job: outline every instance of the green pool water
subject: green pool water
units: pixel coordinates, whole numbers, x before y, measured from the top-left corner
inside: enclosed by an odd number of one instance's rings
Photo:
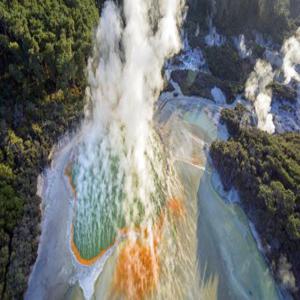
[[[126,157],[122,156],[123,162],[121,163],[121,155],[109,153],[108,149],[101,146],[101,140],[94,148],[95,154],[94,159],[86,164],[82,157],[74,160],[72,171],[72,178],[76,192],[76,199],[73,214],[73,240],[80,254],[81,258],[89,260],[95,257],[112,246],[115,242],[121,229],[136,228],[146,221],[150,218],[155,221],[165,203],[166,182],[161,181],[161,170],[166,171],[164,164],[166,163],[159,151],[155,152],[158,166],[146,159],[149,163],[147,170],[147,177],[149,181],[153,186],[148,197],[142,198],[139,193],[141,182],[140,178],[133,172],[127,172],[124,168],[124,161]],[[130,194],[126,193],[125,182],[128,177],[130,178],[131,187]],[[84,145],[81,144],[78,152],[85,153]]]
[[[73,238],[76,245],[82,258],[87,259],[91,259],[95,257],[104,250],[106,250],[113,245],[117,236],[118,229],[125,227],[125,219],[122,207],[124,196],[123,185],[119,184],[120,180],[115,180],[118,175],[118,159],[114,157],[104,164],[101,160],[95,161],[83,172],[79,172],[80,164],[77,162],[74,163],[72,175],[75,184],[77,195],[76,203],[74,207],[73,228],[74,234]]]

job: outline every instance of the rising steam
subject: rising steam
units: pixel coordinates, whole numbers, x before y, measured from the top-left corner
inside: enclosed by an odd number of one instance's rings
[[[142,199],[144,207],[148,205],[156,187],[154,178],[149,177],[150,171],[153,165],[153,160],[157,159],[155,135],[152,128],[153,107],[163,86],[162,68],[166,59],[180,50],[181,42],[178,29],[182,19],[183,0],[166,0],[162,1],[148,0],[124,0],[123,11],[111,1],[106,2],[97,32],[93,58],[89,59],[88,70],[88,79],[90,86],[88,93],[90,100],[87,110],[87,120],[84,126],[85,137],[82,150],[79,155],[80,173],[78,177],[78,196],[86,193],[86,183],[82,184],[85,175],[99,160],[106,164],[101,166],[99,172],[108,180],[104,185],[111,185],[110,178],[114,183],[119,193],[125,192],[127,201],[133,202],[137,199]],[[117,174],[111,174],[112,162],[113,157],[119,166]],[[162,170],[156,165],[155,171],[159,177]],[[109,193],[112,198],[116,195]],[[91,190],[95,183],[91,183]],[[148,207],[147,212],[152,210]]]
[[[263,60],[258,60],[255,66],[254,71],[250,75],[246,83],[246,87],[245,92],[247,98],[254,102],[254,105],[258,120],[258,128],[265,131],[269,133],[274,133],[275,129],[273,122],[273,117],[270,112],[272,99],[272,91],[266,87],[273,81],[274,75],[271,64]]]
[[[282,52],[284,56],[282,68],[285,76],[285,82],[286,84],[290,83],[293,78],[296,82],[300,82],[300,74],[296,71],[295,67],[300,64],[300,27],[293,36],[286,40],[282,48]]]
[[[258,128],[272,134],[275,132],[275,127],[273,121],[273,117],[271,113],[272,91],[270,87],[276,73],[283,72],[284,76],[284,84],[286,85],[291,84],[293,80],[298,83],[298,97],[300,100],[300,88],[299,84],[300,80],[300,75],[298,70],[300,63],[300,28],[298,28],[294,35],[287,39],[284,43],[281,50],[282,62],[281,70],[273,71],[271,64],[263,60],[258,60],[252,73],[246,83],[245,93],[247,98],[254,102],[254,105],[258,120]]]
[[[119,153],[124,152],[123,170],[133,169],[139,174],[141,182],[148,179],[142,177],[145,175],[145,155],[151,146],[149,140],[151,133],[151,124],[153,113],[153,106],[163,86],[162,69],[165,59],[179,51],[181,47],[181,43],[178,28],[181,22],[181,14],[183,6],[182,0],[149,1],[141,0],[125,0],[123,11],[124,16],[122,20],[120,9],[111,1],[106,2],[97,32],[94,56],[89,62],[88,69],[88,75],[90,86],[90,106],[87,112],[93,122],[88,121],[89,133],[97,140],[105,136],[109,147],[113,147]],[[139,193],[145,193],[147,190],[140,190]],[[145,188],[146,182],[140,185]],[[89,136],[86,143],[90,144]]]
[[[184,0],[124,0],[122,9],[112,1],[107,1],[104,6],[100,22],[97,30],[93,56],[88,63],[88,82],[86,116],[82,131],[82,140],[77,151],[74,176],[77,199],[76,215],[74,219],[74,240],[79,252],[86,258],[91,259],[101,250],[108,249],[119,235],[121,230],[128,233],[130,240],[129,248],[124,252],[118,269],[122,270],[123,265],[138,265],[140,269],[148,268],[147,272],[153,275],[152,281],[141,283],[140,279],[146,274],[129,274],[122,272],[118,281],[121,293],[138,291],[138,294],[145,291],[141,287],[147,285],[149,289],[156,281],[158,261],[157,254],[157,246],[164,209],[167,199],[171,199],[177,193],[170,167],[166,160],[161,141],[152,124],[154,105],[164,85],[162,69],[166,59],[178,52],[182,45],[179,33],[184,5]],[[122,282],[136,284],[130,288],[122,289]],[[127,253],[136,253],[136,257],[127,256]],[[150,263],[144,266],[145,256]]]

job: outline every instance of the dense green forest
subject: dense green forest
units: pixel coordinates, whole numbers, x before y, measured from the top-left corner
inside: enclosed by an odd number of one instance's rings
[[[213,22],[222,33],[232,35],[246,32],[250,32],[254,29],[264,33],[273,37],[274,40],[281,43],[284,37],[297,28],[300,24],[300,0],[214,0],[190,0],[189,20],[190,18],[189,26],[195,27],[196,24],[200,24],[202,28],[207,26],[207,20],[209,16],[212,16]]]
[[[284,256],[291,263],[298,287],[300,282],[300,261],[299,257],[300,251],[300,133],[290,133],[271,135],[247,125],[251,123],[243,106],[238,105],[234,110],[224,109],[221,114],[221,121],[225,123],[232,137],[227,141],[217,141],[212,144],[210,151],[213,162],[221,177],[225,189],[236,188],[241,195],[242,203],[250,217],[254,221],[261,236],[274,270],[278,271]],[[300,296],[298,291],[295,295]]]
[[[30,269],[36,258],[38,243],[40,216],[40,199],[36,195],[37,177],[48,162],[48,156],[53,145],[64,132],[77,124],[83,110],[84,101],[86,60],[90,53],[93,30],[97,23],[99,14],[97,7],[101,1],[87,0],[0,0],[0,160],[0,299],[21,299],[26,287]]]

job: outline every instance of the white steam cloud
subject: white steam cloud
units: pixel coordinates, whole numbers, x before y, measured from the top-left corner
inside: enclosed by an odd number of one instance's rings
[[[296,291],[296,281],[293,272],[291,271],[292,267],[292,265],[288,262],[286,257],[282,255],[280,258],[279,262],[279,266],[278,275],[284,287],[289,289],[293,291]]]
[[[147,160],[153,157],[151,124],[153,115],[154,104],[162,90],[164,82],[162,74],[162,68],[166,59],[178,52],[182,46],[179,31],[184,3],[182,0],[125,0],[123,4],[123,11],[111,1],[106,1],[96,36],[96,43],[93,56],[90,60],[88,66],[88,79],[90,86],[88,93],[91,101],[87,110],[87,123],[84,128],[85,134],[85,150],[80,159],[88,169],[96,158],[95,144],[102,140],[103,149],[110,149],[120,157],[120,182],[125,175],[125,189],[131,195],[136,187],[133,176],[137,175],[139,180],[137,198],[147,199],[153,188],[153,183],[148,177],[149,173]]]
[[[275,128],[272,114],[270,113],[272,100],[272,90],[268,85],[273,82],[275,74],[281,70],[273,71],[271,64],[263,60],[257,60],[254,71],[251,73],[249,78],[246,83],[246,87],[245,91],[246,97],[254,103],[254,105],[258,120],[258,128],[272,134],[275,132]],[[281,50],[282,60],[279,67],[282,71],[284,75],[284,85],[290,84],[293,80],[300,83],[300,77],[299,70],[297,70],[297,65],[300,70],[300,28],[298,28],[294,35],[287,39],[284,43]],[[270,53],[267,52],[267,57],[270,57]],[[298,91],[300,91],[300,87],[298,83]],[[298,92],[298,98],[300,98],[300,92]]]
[[[295,81],[300,82],[300,74],[296,71],[295,67],[300,64],[300,27],[293,36],[286,40],[282,48],[282,52],[284,56],[283,60],[283,64],[282,68],[285,76],[285,82],[286,84],[290,83],[292,79],[297,80]]]
[[[183,6],[182,0],[166,0],[162,1],[148,0],[124,0],[124,21],[121,17],[121,10],[111,1],[106,2],[97,32],[94,56],[89,62],[88,71],[93,123],[104,129],[110,127],[110,131],[114,131],[113,127],[121,124],[126,127],[126,137],[125,141],[129,147],[136,145],[143,146],[146,131],[153,114],[153,104],[157,99],[163,86],[163,80],[161,72],[165,59],[179,51],[181,47],[181,42],[178,30],[181,20],[181,14]]]
[[[184,0],[124,0],[122,9],[112,1],[105,2],[97,32],[93,56],[88,63],[88,82],[86,116],[82,131],[82,142],[78,148],[76,162],[77,170],[75,182],[77,198],[77,219],[83,232],[80,241],[87,240],[86,245],[96,238],[92,228],[106,228],[106,222],[118,228],[116,215],[123,214],[127,227],[134,226],[137,220],[149,230],[149,243],[154,240],[151,234],[152,222],[160,200],[158,188],[168,195],[170,189],[169,180],[165,175],[167,167],[161,161],[160,150],[161,146],[152,124],[155,103],[164,85],[162,70],[166,59],[178,52],[182,45],[179,32],[184,6]],[[83,287],[87,299],[93,292]],[[95,220],[90,214],[102,216]],[[139,219],[143,213],[143,220]]]
[[[246,83],[246,87],[245,92],[246,96],[249,100],[253,101],[258,120],[258,128],[267,132],[271,134],[275,132],[275,127],[273,121],[273,117],[270,112],[271,108],[272,96],[272,91],[267,87],[273,81],[274,75],[271,64],[263,60],[257,60],[254,70],[250,75]]]

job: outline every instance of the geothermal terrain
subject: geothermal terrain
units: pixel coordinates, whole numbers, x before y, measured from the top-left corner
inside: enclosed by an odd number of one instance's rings
[[[277,1],[178,0],[66,1],[47,0],[42,3],[35,1],[0,2],[0,52],[3,59],[0,63],[0,135],[0,252],[0,299],[274,299],[300,299],[300,6],[297,0]]]

